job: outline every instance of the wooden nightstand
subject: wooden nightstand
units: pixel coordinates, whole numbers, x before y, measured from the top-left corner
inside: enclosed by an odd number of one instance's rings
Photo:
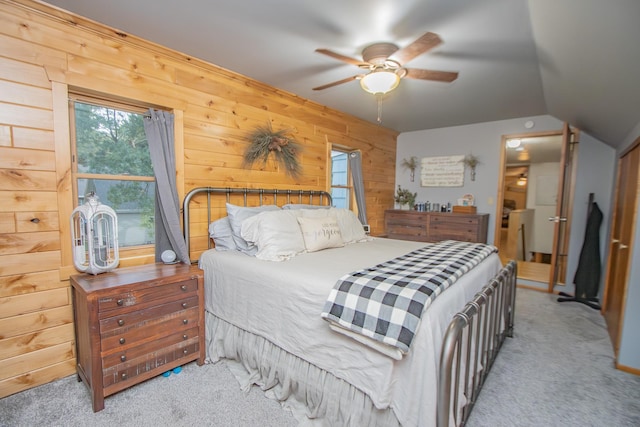
[[[180,264],[152,264],[118,269],[112,272],[98,275],[76,275],[71,277],[75,324],[78,380],[84,381],[91,391],[94,412],[104,409],[104,398],[176,367],[197,359],[199,366],[204,363],[204,311],[203,273],[197,266]]]

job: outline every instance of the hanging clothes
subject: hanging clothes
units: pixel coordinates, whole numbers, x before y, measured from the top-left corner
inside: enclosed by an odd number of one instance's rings
[[[603,219],[603,215],[596,202],[592,202],[587,222],[584,240],[580,255],[577,269],[574,277],[575,291],[575,297],[579,299],[586,299],[595,298],[598,296],[601,273],[600,238],[600,227]]]

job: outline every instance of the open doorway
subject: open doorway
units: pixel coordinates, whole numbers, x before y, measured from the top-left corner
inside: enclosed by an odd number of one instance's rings
[[[564,143],[563,131],[513,135],[503,136],[503,151],[501,169],[500,187],[498,191],[496,233],[494,240],[499,247],[503,262],[514,259],[518,261],[518,279],[527,281],[529,285],[546,290],[552,290],[550,283],[563,285],[566,271],[566,258],[570,215],[566,215],[565,205],[570,198],[572,174],[567,172],[568,159],[572,158],[572,145]],[[571,148],[566,152],[566,146]]]

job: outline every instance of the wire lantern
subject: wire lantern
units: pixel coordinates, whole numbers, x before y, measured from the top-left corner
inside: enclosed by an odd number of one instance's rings
[[[101,204],[98,197],[93,193],[89,193],[84,204],[74,209],[71,216],[72,250],[74,265],[78,271],[95,275],[115,269],[119,263],[117,215],[114,210],[108,206]]]

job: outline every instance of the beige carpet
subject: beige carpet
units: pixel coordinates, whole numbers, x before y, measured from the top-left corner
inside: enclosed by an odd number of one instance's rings
[[[597,311],[578,303],[557,303],[555,296],[530,290],[518,289],[516,308],[515,336],[505,341],[467,425],[471,427],[552,426],[640,426],[640,378],[614,369],[612,349],[602,318]],[[240,391],[238,383],[224,364],[198,366],[193,363],[185,366],[182,373],[165,378],[161,376],[107,398],[104,411],[93,414],[88,390],[72,376],[0,400],[0,427],[34,426],[156,426],[293,426],[297,424],[290,414],[282,409],[278,403],[267,399],[256,386],[246,395]]]

